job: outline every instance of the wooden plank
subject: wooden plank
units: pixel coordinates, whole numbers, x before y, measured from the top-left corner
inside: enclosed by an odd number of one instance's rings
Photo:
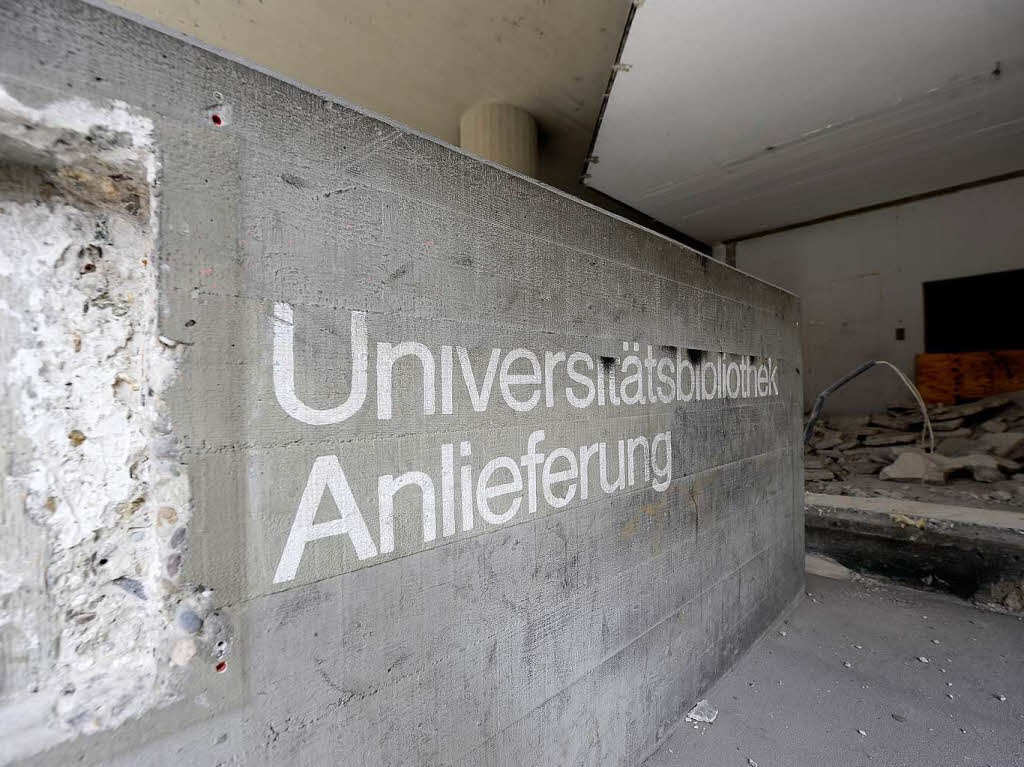
[[[1009,350],[1003,351],[938,354],[919,354],[916,358],[916,385],[927,403],[951,403],[988,396],[1004,392],[1024,389],[1024,350]]]

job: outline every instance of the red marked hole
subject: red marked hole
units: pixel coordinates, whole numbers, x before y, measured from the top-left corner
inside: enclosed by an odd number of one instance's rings
[[[215,672],[220,673],[225,672],[227,665],[226,661],[221,661],[215,665]]]
[[[212,123],[217,126],[221,126],[223,123],[222,117],[218,114],[212,114],[211,119]]]

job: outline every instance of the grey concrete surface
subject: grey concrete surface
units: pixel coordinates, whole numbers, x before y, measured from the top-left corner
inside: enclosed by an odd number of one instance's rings
[[[161,765],[636,764],[650,753],[694,700],[769,624],[802,587],[803,534],[797,298],[571,198],[364,113],[90,5],[66,0],[0,0],[3,234],[4,361],[16,360],[0,414],[20,448],[3,456],[5,528],[1,761],[46,764]],[[699,364],[707,397],[683,396],[687,368]],[[728,378],[724,397],[711,383]]]
[[[951,596],[923,592],[879,581],[843,581],[807,574],[807,596],[705,695],[721,711],[712,725],[682,723],[654,755],[644,763],[645,767],[796,767],[883,765],[890,767],[921,767],[925,765],[985,765],[1015,767],[1024,764],[1024,621],[1018,617],[982,611]]]

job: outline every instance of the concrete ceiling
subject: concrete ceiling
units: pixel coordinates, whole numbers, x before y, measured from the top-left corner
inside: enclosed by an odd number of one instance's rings
[[[648,0],[636,9],[596,141],[588,184],[693,237],[713,242],[1024,169],[1024,3],[1019,0],[877,0],[809,3],[804,0],[688,2]]]
[[[541,180],[579,193],[579,180],[630,8],[627,0],[303,0],[113,0],[117,5],[301,82],[390,117],[457,146],[459,118],[467,108],[481,101],[504,101],[523,107],[537,119],[541,132]]]

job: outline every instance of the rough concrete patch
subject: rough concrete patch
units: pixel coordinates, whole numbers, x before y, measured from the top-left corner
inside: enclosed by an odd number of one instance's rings
[[[27,202],[36,201],[65,202],[79,210],[122,213],[146,223],[150,219],[149,171],[142,163],[119,156],[113,161],[97,155],[109,153],[109,147],[116,147],[118,155],[123,155],[123,139],[104,138],[105,132],[94,127],[88,136],[43,127],[28,129],[29,123],[3,108],[3,96],[0,92],[0,196],[9,201]]]
[[[3,389],[0,419],[10,431],[10,443],[2,446],[4,546],[0,554],[0,577],[4,598],[0,621],[5,646],[17,645],[0,691],[0,763],[19,758],[73,736],[112,727],[174,698],[171,651],[185,632],[173,619],[182,601],[201,612],[205,595],[194,595],[166,572],[172,529],[156,526],[158,510],[172,508],[179,527],[187,522],[190,502],[187,476],[158,444],[172,436],[161,398],[175,375],[178,354],[157,342],[156,221],[151,203],[156,163],[149,137],[152,125],[121,108],[99,109],[77,100],[36,110],[21,106],[0,89],[0,130],[8,140],[2,146],[29,146],[51,158],[38,172],[62,180],[58,197],[0,203],[0,385]]]

